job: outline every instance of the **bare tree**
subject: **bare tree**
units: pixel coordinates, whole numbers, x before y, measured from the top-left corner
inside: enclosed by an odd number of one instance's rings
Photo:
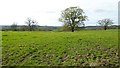
[[[107,18],[105,19],[99,20],[97,23],[104,27],[104,30],[106,30],[108,26],[112,25],[113,24],[113,20],[111,20]]]
[[[28,19],[24,22],[27,24],[29,30],[32,31],[36,26],[38,22],[34,20],[30,19],[32,18],[26,18]]]

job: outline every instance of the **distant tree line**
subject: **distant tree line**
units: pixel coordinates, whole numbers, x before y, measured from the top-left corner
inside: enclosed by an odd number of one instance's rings
[[[2,31],[30,31],[27,25],[17,25],[14,29],[13,26],[2,26]],[[60,27],[47,26],[41,26],[38,25],[32,30],[31,31],[51,31],[58,29]]]
[[[31,31],[58,31],[58,32],[65,31],[71,31],[71,29],[64,27],[63,26],[59,27],[55,26],[57,27],[49,26],[41,26],[37,25],[35,29],[34,27],[34,30]],[[29,31],[31,30],[29,30],[27,25],[17,25],[17,26],[13,28],[14,27],[10,27],[13,25],[9,26],[1,26],[3,27],[2,30],[3,31]],[[83,30],[103,30],[103,26],[87,26],[83,27],[78,27],[76,30],[75,28],[76,31]],[[107,29],[118,29],[118,26],[120,29],[120,26],[114,25],[110,26],[108,26]]]

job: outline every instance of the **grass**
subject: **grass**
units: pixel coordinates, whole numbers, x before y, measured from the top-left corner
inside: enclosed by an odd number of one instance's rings
[[[118,30],[88,30],[84,31],[77,31],[73,33],[74,32],[43,32],[35,31],[31,32],[27,31],[3,31],[2,34],[2,65],[5,66],[60,66],[101,66],[118,66]]]

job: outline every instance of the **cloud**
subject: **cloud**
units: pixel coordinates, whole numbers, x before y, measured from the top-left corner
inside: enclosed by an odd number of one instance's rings
[[[115,12],[115,10],[107,9],[97,9],[93,10],[93,12],[100,13],[108,13]]]
[[[56,11],[45,11],[45,13],[56,13]]]
[[[106,12],[108,10],[101,9],[98,9],[94,10],[94,12],[101,13],[102,12]]]

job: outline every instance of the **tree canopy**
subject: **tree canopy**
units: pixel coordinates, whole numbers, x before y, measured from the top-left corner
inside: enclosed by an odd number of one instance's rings
[[[64,22],[64,24],[68,26],[69,28],[70,26],[71,31],[74,32],[75,28],[79,26],[77,25],[81,25],[80,24],[85,22],[82,22],[87,20],[87,16],[83,14],[85,13],[84,12],[81,8],[77,7],[68,7],[70,8],[66,8],[66,9],[62,11],[61,18],[59,18],[59,21]]]

